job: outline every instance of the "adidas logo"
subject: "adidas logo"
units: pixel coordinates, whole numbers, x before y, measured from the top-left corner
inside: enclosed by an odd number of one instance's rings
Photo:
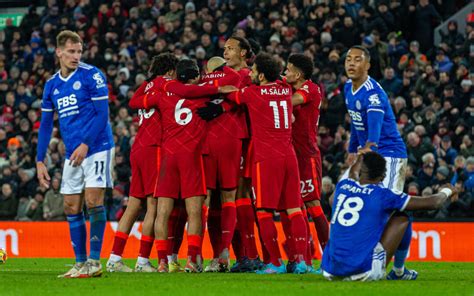
[[[90,240],[92,242],[96,241],[95,242],[100,241],[100,239],[98,237],[94,235]]]
[[[53,95],[58,95],[59,93],[58,89],[55,89],[53,93]]]
[[[103,182],[103,180],[101,176],[99,176],[96,181],[99,182]]]

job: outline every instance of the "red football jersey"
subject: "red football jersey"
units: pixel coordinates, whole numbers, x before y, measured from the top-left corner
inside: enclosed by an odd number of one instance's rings
[[[153,91],[147,96],[146,94],[141,100],[133,101],[133,107],[140,107],[145,106],[154,107],[158,107],[161,114],[162,134],[162,149],[168,153],[190,152],[199,149],[206,131],[206,122],[199,117],[195,112],[196,109],[203,106],[208,99],[203,97],[217,93],[217,86],[211,85],[186,85],[169,78],[161,77],[154,80]],[[187,99],[192,97],[199,97],[196,99]]]
[[[319,155],[319,149],[317,141],[318,126],[319,122],[322,97],[320,89],[318,85],[309,80],[308,80],[296,92],[304,98],[304,103],[294,108],[293,113],[295,117],[295,121],[292,128],[293,138],[293,142],[297,155],[302,156],[307,156],[311,157]]]
[[[132,146],[132,150],[144,147],[155,146],[161,146],[161,117],[159,112],[154,107],[149,109],[138,109],[139,121],[139,126],[134,142]],[[154,85],[154,81],[148,82],[145,81],[136,91],[133,96],[131,100],[141,100],[145,95],[149,94],[152,90]]]
[[[254,161],[260,161],[267,159],[282,157],[295,154],[292,143],[292,137],[291,116],[293,109],[291,102],[292,90],[289,85],[281,81],[278,81],[261,86],[252,85],[229,95],[229,99],[233,100],[239,104],[246,104],[249,113],[251,125],[252,141],[254,152]]]
[[[246,125],[242,126],[241,112],[234,102],[226,102],[221,99],[216,99],[212,101],[216,104],[224,104],[227,111],[220,116],[208,122],[208,135],[216,137],[234,137],[240,139],[249,137],[248,136]],[[224,66],[222,71],[217,71],[207,74],[202,77],[202,81],[204,82],[217,81],[218,86],[227,85],[232,85],[238,87],[240,86],[241,80],[240,75],[234,70],[226,66]]]

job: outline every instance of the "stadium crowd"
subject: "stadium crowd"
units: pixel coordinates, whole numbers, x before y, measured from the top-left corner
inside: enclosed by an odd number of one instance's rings
[[[344,100],[343,86],[347,79],[343,68],[345,51],[352,45],[361,44],[371,52],[370,76],[378,80],[390,97],[400,132],[407,144],[409,159],[405,192],[416,195],[429,195],[448,180],[461,192],[459,200],[439,210],[423,214],[423,218],[474,217],[474,147],[473,143],[474,111],[474,17],[467,17],[465,32],[458,32],[456,21],[450,22],[438,46],[434,47],[433,28],[453,14],[469,1],[445,1],[411,0],[269,1],[147,1],[48,0],[41,15],[31,6],[18,28],[8,19],[5,29],[0,32],[0,185],[0,220],[36,221],[41,220],[54,221],[65,220],[59,187],[65,151],[58,129],[54,130],[47,156],[47,165],[53,178],[52,187],[48,192],[37,183],[35,168],[42,91],[46,80],[58,70],[55,55],[55,37],[59,31],[66,29],[77,31],[86,43],[82,60],[101,69],[108,79],[110,110],[116,146],[115,185],[106,200],[108,220],[119,220],[126,206],[130,174],[129,154],[138,126],[138,117],[127,107],[135,89],[148,77],[146,72],[152,57],[160,53],[170,51],[180,58],[189,57],[197,60],[200,67],[205,67],[207,59],[217,55],[222,56],[225,40],[233,34],[254,40],[263,50],[273,54],[284,64],[291,53],[304,53],[314,58],[316,68],[312,79],[320,85],[325,94],[319,125],[319,142],[323,160],[322,202],[327,216],[331,213],[327,201],[345,164],[350,128]]]

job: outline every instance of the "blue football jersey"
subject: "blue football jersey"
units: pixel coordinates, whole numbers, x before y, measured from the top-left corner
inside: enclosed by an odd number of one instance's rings
[[[55,74],[46,82],[43,93],[42,108],[42,112],[51,112],[55,111],[58,113],[60,132],[66,147],[66,156],[68,159],[74,151],[84,140],[87,131],[98,128],[93,125],[93,119],[96,113],[94,105],[94,101],[108,100],[108,90],[105,76],[100,70],[93,66],[84,63],[80,63],[77,69],[66,78],[61,76],[59,71]],[[88,156],[98,152],[108,150],[114,147],[114,142],[110,122],[107,122],[107,125],[100,131],[94,143],[89,145]]]
[[[386,224],[393,210],[404,210],[410,198],[407,194],[401,193],[397,194],[379,184],[372,184],[362,185],[351,179],[343,179],[337,184],[334,197],[329,240],[324,250],[321,269],[335,276],[348,276],[366,272],[371,270],[373,250],[380,240]]]
[[[380,112],[384,114],[379,142],[377,143],[378,147],[378,153],[385,157],[403,158],[407,158],[406,146],[401,137],[397,129],[396,120],[388,98],[385,92],[378,82],[369,76],[365,83],[360,86],[358,90],[352,91],[352,81],[350,80],[346,83],[344,88],[345,92],[346,104],[355,133],[350,135],[357,138],[350,140],[356,140],[361,148],[365,145],[368,139],[368,130],[370,129],[367,118],[369,112]]]

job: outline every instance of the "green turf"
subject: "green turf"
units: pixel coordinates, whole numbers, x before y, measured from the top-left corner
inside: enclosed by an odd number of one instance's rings
[[[343,295],[347,296],[360,295],[420,295],[424,296],[439,295],[447,296],[456,295],[474,295],[474,263],[409,263],[409,266],[419,271],[419,279],[411,282],[403,282],[385,281],[369,283],[351,282],[329,282],[317,275],[267,275],[245,274],[118,274],[104,273],[101,278],[87,279],[56,279],[57,275],[67,270],[71,261],[66,259],[10,259],[7,263],[0,266],[0,295],[26,295],[30,296],[49,295],[181,295],[288,295],[324,296]],[[133,266],[134,260],[127,260],[128,266]]]

